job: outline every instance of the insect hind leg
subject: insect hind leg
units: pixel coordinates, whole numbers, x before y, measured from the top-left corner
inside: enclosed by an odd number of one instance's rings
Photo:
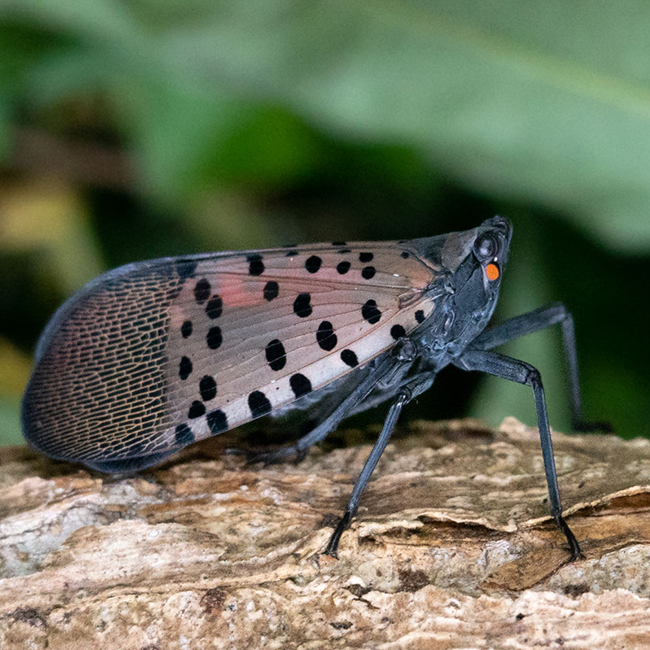
[[[348,528],[357,511],[361,496],[375,468],[389,441],[403,407],[411,398],[411,392],[406,386],[399,390],[396,398],[392,403],[381,432],[362,470],[356,483],[343,516],[339,521],[330,539],[324,553],[336,558],[338,546],[342,533]]]

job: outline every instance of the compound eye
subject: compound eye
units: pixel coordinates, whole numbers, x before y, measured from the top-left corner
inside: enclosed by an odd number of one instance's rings
[[[498,244],[495,238],[491,235],[486,233],[477,238],[474,245],[474,251],[479,260],[487,260],[496,257],[498,250]]]

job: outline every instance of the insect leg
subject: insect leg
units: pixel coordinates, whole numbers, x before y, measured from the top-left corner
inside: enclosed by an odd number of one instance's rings
[[[612,431],[611,425],[606,422],[585,422],[583,418],[581,394],[578,366],[574,323],[572,315],[562,303],[556,303],[510,319],[499,325],[483,332],[470,345],[470,349],[489,350],[528,334],[533,333],[559,323],[562,325],[562,335],[571,395],[572,426],[575,431]]]
[[[487,351],[468,349],[459,358],[454,361],[454,365],[466,370],[482,371],[502,378],[532,387],[534,394],[546,479],[548,487],[551,513],[560,529],[564,534],[568,542],[573,560],[581,555],[579,544],[562,515],[562,507],[553,450],[543,385],[539,371],[528,363],[498,353]]]
[[[369,395],[379,383],[394,376],[400,369],[411,365],[415,357],[415,351],[406,350],[407,354],[402,351],[410,346],[415,348],[410,341],[406,340],[402,343],[398,342],[387,356],[379,362],[376,368],[368,374],[360,384],[337,406],[332,413],[307,434],[299,439],[296,443],[268,453],[251,454],[248,459],[249,464],[260,462],[267,464],[278,462],[290,455],[296,455],[299,460],[304,456],[312,445],[322,441],[331,432],[337,428],[341,421],[351,413],[353,409]]]
[[[350,525],[351,521],[356,514],[361,496],[375,468],[389,441],[403,407],[411,398],[411,392],[407,387],[403,387],[398,393],[396,398],[391,406],[378,439],[373,447],[356,483],[344,514],[338,523],[327,545],[325,553],[336,558],[338,545],[342,534]]]

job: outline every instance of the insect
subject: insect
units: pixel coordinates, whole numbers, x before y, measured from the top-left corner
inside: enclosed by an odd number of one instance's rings
[[[573,322],[570,313],[559,303],[511,319],[491,329],[485,329],[495,308],[512,233],[509,221],[497,216],[471,230],[402,242],[324,244],[165,258],[126,265],[94,279],[60,307],[42,334],[36,349],[36,365],[23,400],[22,417],[25,437],[35,447],[53,458],[77,461],[102,472],[126,472],[153,466],[187,445],[268,414],[281,414],[292,408],[313,409],[317,415],[315,427],[291,446],[252,458],[272,463],[292,454],[303,455],[348,416],[387,401],[391,403],[383,428],[357,481],[345,511],[324,552],[336,556],[339,539],[355,515],[363,491],[384,450],[404,406],[431,386],[437,373],[450,363],[465,370],[486,372],[533,388],[552,515],[567,539],[572,558],[580,556],[579,544],[563,517],[542,380],[531,364],[491,351],[505,342],[561,322],[576,429],[590,426],[583,424]]]

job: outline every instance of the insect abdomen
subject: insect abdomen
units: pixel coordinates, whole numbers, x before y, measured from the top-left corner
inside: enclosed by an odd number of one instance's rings
[[[139,466],[155,464],[163,459],[153,449],[156,435],[169,426],[164,365],[169,323],[169,303],[182,281],[172,266],[166,271],[145,268],[136,273],[110,273],[77,294],[62,309],[62,313],[38,350],[40,356],[23,400],[23,425],[26,437],[32,445],[54,458],[80,461],[99,468],[106,460],[110,471],[120,471],[120,458],[140,458]]]

